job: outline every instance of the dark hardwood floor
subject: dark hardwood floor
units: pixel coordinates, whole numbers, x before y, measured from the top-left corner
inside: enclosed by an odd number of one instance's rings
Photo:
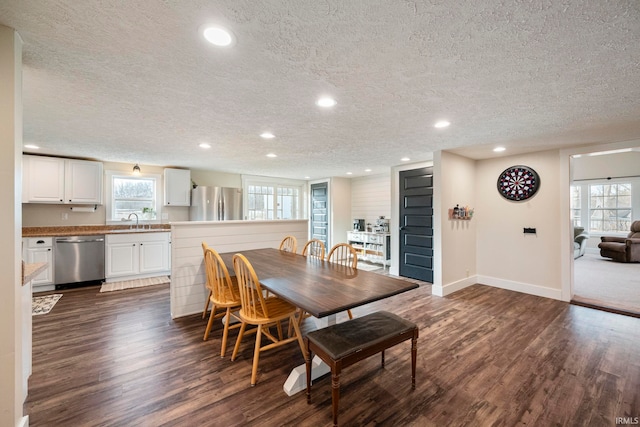
[[[379,357],[372,357],[343,371],[339,419],[342,425],[428,426],[615,426],[617,417],[640,417],[640,319],[604,312],[556,301],[479,285],[475,285],[446,298],[432,297],[427,286],[354,310],[355,316],[379,309],[390,310],[420,325],[416,389],[411,391],[409,343],[386,351],[386,367],[381,370]],[[219,357],[221,326],[216,324],[208,342],[201,341],[206,321],[197,316],[171,320],[169,313],[169,288],[162,285],[100,294],[98,286],[66,291],[51,313],[33,318],[33,370],[25,410],[32,426],[219,426],[242,425],[279,426],[322,426],[331,424],[331,386],[329,376],[315,382],[311,405],[307,405],[304,392],[288,398],[281,389],[291,368],[304,362],[296,344],[262,353],[257,386],[249,387],[253,341],[247,338],[236,361]],[[304,331],[314,328],[312,319],[305,320]],[[235,343],[236,331],[230,332],[230,340]]]

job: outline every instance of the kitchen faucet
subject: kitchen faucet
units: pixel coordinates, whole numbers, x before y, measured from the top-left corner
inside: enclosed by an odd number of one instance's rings
[[[137,213],[133,212],[131,213],[130,213],[127,219],[130,220],[132,215],[135,215],[136,223],[136,229],[140,228],[139,227],[139,219]],[[132,228],[132,225],[129,227]]]

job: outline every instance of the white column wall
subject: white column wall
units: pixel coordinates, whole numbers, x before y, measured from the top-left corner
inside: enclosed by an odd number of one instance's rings
[[[22,376],[24,363],[31,363],[23,360],[22,303],[21,239],[22,151],[22,44],[20,36],[11,28],[0,26],[0,183],[0,233],[3,237],[3,243],[0,247],[0,271],[3,296],[0,300],[0,375],[0,426],[17,426],[28,425],[28,417],[23,417],[23,402],[27,392]]]
[[[208,293],[205,286],[206,277],[204,268],[202,244],[203,241],[220,253],[231,252],[241,252],[247,250],[265,248],[278,248],[281,241],[286,235],[294,235],[298,241],[298,254],[308,239],[308,220],[277,220],[275,221],[253,221],[179,222],[171,224],[171,300],[171,317],[176,318],[202,312]]]

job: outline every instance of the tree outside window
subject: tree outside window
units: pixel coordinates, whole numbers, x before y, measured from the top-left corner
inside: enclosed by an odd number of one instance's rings
[[[127,219],[130,214],[134,213],[138,215],[140,219],[151,220],[156,220],[156,179],[145,177],[117,176],[112,176],[112,220],[117,221],[123,219]]]
[[[632,197],[631,199],[632,188],[631,183],[615,183],[611,184],[598,184],[589,186],[590,226],[590,231],[606,233],[609,232],[627,232],[630,228],[632,216]]]

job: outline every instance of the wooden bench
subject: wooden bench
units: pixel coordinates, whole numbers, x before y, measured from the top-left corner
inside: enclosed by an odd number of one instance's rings
[[[390,348],[411,338],[411,371],[412,389],[415,389],[415,378],[417,349],[418,327],[414,324],[394,314],[384,311],[380,311],[358,318],[334,325],[308,333],[305,340],[307,350],[306,361],[307,393],[307,402],[311,404],[311,364],[312,352],[318,355],[331,369],[332,383],[332,401],[333,423],[337,426],[340,391],[340,375],[342,369],[368,357],[381,352],[382,366],[384,368],[384,350]]]

